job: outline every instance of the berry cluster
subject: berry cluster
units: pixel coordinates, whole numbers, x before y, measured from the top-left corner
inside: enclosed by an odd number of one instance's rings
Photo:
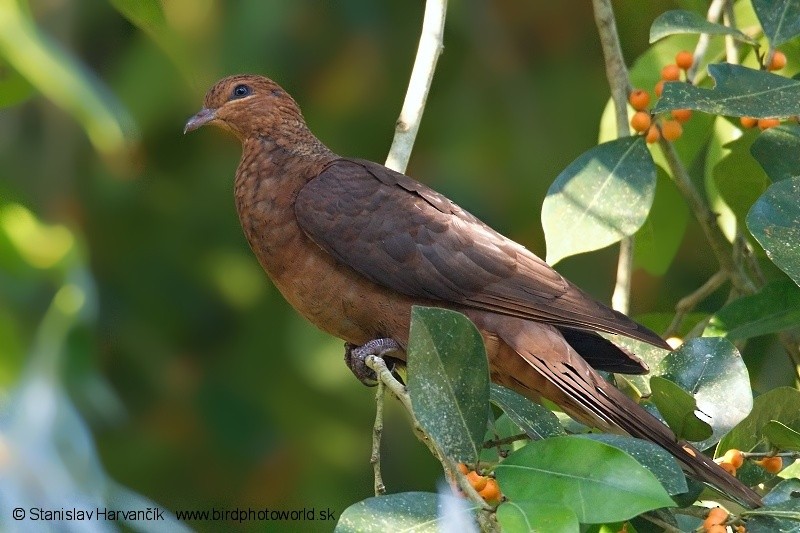
[[[491,477],[480,475],[477,471],[469,469],[465,464],[459,463],[458,468],[461,473],[465,475],[470,484],[487,503],[491,505],[495,505],[500,503],[503,497],[496,480]]]
[[[738,469],[743,465],[745,458],[744,453],[736,449],[731,449],[726,451],[719,463],[720,466],[730,474],[735,476]],[[752,461],[770,474],[776,474],[782,470],[783,464],[781,457],[775,456],[767,456],[759,460]]]
[[[740,123],[743,128],[750,129],[757,126],[762,130],[765,130],[780,125],[780,119],[776,118],[764,118],[758,119],[751,117],[740,117]],[[779,50],[775,50],[769,63],[766,67],[767,70],[772,71],[780,70],[785,67],[787,63],[787,59],[785,54]]]
[[[646,142],[651,143],[657,142],[662,136],[667,140],[674,141],[682,135],[683,129],[682,124],[690,119],[692,112],[688,109],[678,109],[670,111],[670,118],[656,119],[648,109],[650,98],[647,92],[638,88],[631,91],[629,98],[630,105],[634,108],[635,112],[630,122],[632,128],[639,133],[646,133]],[[676,55],[674,64],[665,65],[661,72],[661,78],[654,88],[655,94],[660,97],[663,91],[663,84],[667,81],[680,81],[682,71],[690,69],[693,63],[693,57],[690,51],[681,51]]]

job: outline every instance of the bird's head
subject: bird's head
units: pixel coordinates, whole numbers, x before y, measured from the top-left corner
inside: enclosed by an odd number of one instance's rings
[[[203,108],[188,120],[183,133],[187,133],[207,124],[213,124],[230,131],[241,140],[259,135],[269,136],[285,124],[290,123],[294,125],[303,123],[302,115],[295,101],[275,82],[265,77],[254,75],[238,75],[225,78],[216,83],[206,94]]]

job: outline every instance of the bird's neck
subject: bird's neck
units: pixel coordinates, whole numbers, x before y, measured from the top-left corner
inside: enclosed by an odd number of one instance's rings
[[[244,140],[242,158],[238,167],[234,187],[236,206],[245,236],[263,266],[274,280],[283,276],[291,265],[292,258],[285,252],[294,246],[297,239],[304,235],[297,224],[294,208],[295,200],[301,188],[320,173],[325,165],[338,157],[309,133],[307,139],[289,144],[266,137],[256,137]]]

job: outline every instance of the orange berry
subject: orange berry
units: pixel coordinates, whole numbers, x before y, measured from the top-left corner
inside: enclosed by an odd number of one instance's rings
[[[725,471],[732,476],[736,477],[737,468],[731,463],[726,461],[722,461],[719,465]]]
[[[666,140],[673,141],[678,139],[682,134],[682,127],[680,123],[674,120],[667,120],[662,122],[661,128],[661,132],[663,136]]]
[[[755,461],[756,463],[769,473],[776,474],[782,470],[783,466],[783,462],[781,458],[777,456],[770,457],[766,457],[759,461]]]
[[[458,469],[463,475],[467,475],[469,472],[470,471],[468,467],[463,463],[458,463],[457,467]]]
[[[479,475],[476,471],[471,471],[466,476],[469,482],[476,491],[480,491],[486,486],[487,482],[487,477]]]
[[[664,80],[661,80],[656,83],[654,90],[655,94],[659,97],[662,95],[663,91],[664,84]]]
[[[703,527],[708,531],[711,526],[722,525],[728,519],[729,513],[724,509],[720,507],[715,507],[710,510],[709,513],[703,523]]]
[[[688,121],[691,117],[692,111],[688,109],[676,109],[671,111],[671,114],[674,119],[681,123]]]
[[[676,81],[680,79],[680,69],[677,65],[673,64],[669,64],[662,68],[661,75],[661,79],[665,81]]]
[[[684,50],[679,52],[678,52],[675,58],[676,64],[679,68],[683,70],[687,70],[691,68],[693,63],[693,54],[688,51]]]
[[[659,131],[656,125],[651,125],[647,132],[646,137],[646,143],[652,144],[658,141],[661,136]]]
[[[735,526],[734,531],[737,533],[746,533],[746,528],[745,526],[740,524],[740,525]]]
[[[634,109],[638,111],[642,111],[646,109],[649,103],[650,99],[649,94],[645,91],[641,89],[634,89],[629,96],[629,102]]]
[[[488,478],[486,484],[484,488],[478,492],[481,497],[488,503],[493,504],[498,503],[502,500],[502,495],[497,482],[494,478]]]
[[[751,128],[755,127],[758,123],[758,119],[751,117],[741,117],[740,122],[743,127],[748,129]]]
[[[730,463],[733,467],[737,469],[741,467],[744,461],[744,457],[742,452],[737,449],[729,449],[723,456],[722,462]]]
[[[780,125],[780,120],[776,118],[761,118],[763,119],[758,119],[757,124],[758,122],[758,126],[761,130],[765,130]]]
[[[775,50],[768,68],[769,71],[774,71],[779,70],[785,67],[787,63],[787,59],[785,54],[779,50]]]
[[[651,119],[650,114],[644,111],[637,111],[631,119],[630,123],[633,129],[638,132],[644,132],[650,127],[651,123]]]

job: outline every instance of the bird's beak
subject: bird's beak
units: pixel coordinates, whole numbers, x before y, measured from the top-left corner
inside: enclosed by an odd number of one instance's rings
[[[193,131],[210,122],[216,118],[216,109],[203,108],[196,114],[189,119],[186,124],[184,130],[184,134]]]

